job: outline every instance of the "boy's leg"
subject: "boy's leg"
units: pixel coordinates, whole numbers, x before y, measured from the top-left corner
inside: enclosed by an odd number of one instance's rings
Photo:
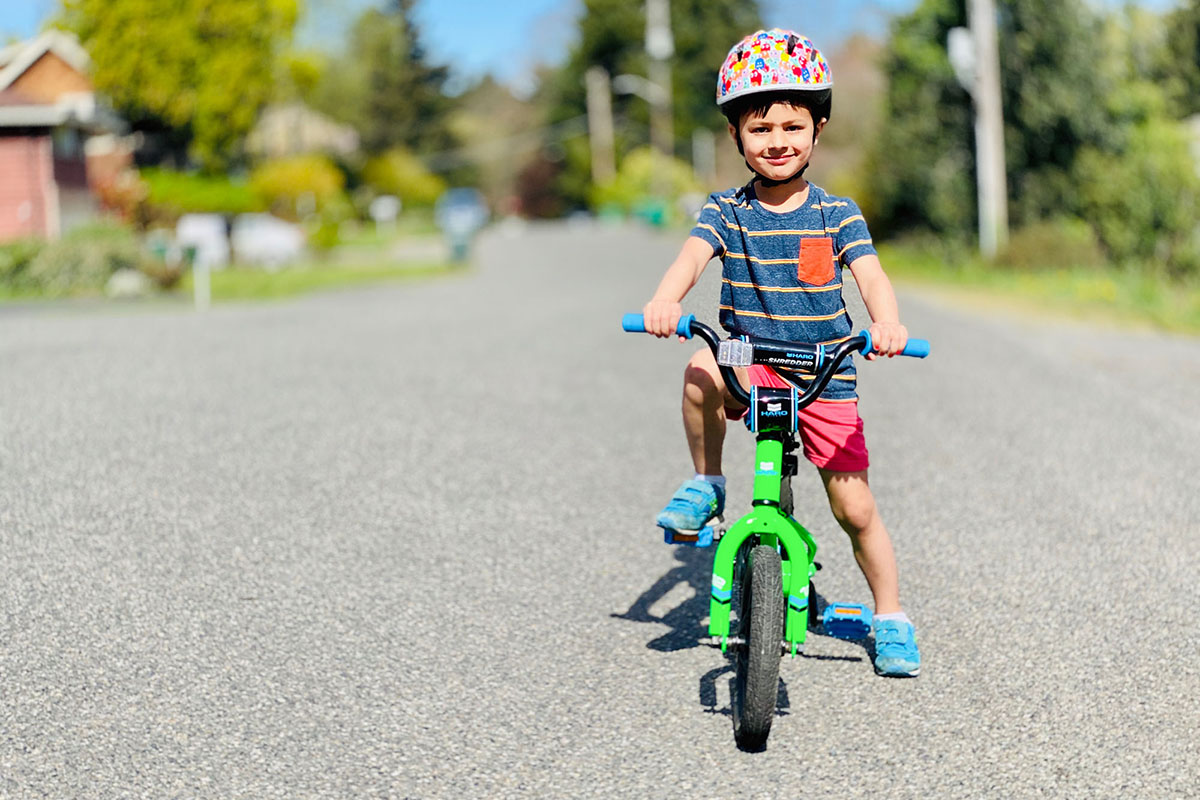
[[[824,469],[819,470],[834,516],[850,537],[855,557],[873,594],[876,614],[900,612],[898,573],[893,547],[870,490],[866,470],[859,472],[836,472]]]
[[[919,675],[921,658],[914,634],[914,627],[900,608],[898,589],[898,571],[890,538],[883,524],[868,485],[866,469],[860,472],[837,472],[819,469],[834,515],[850,537],[856,559],[873,593],[876,611],[873,626],[875,637],[875,668],[878,674],[890,677],[914,677]]]
[[[682,409],[685,432],[696,473],[703,475],[721,475],[723,444],[726,431],[725,407],[739,405],[729,396],[714,357],[708,347],[696,352],[690,360],[685,370]]]
[[[683,483],[656,519],[657,525],[674,532],[699,530],[712,518],[723,513],[725,490],[721,470],[721,460],[725,430],[725,404],[728,400],[725,386],[711,351],[704,349],[694,355],[686,368],[682,404],[684,426],[696,473],[695,477]],[[676,536],[675,541],[690,541]]]

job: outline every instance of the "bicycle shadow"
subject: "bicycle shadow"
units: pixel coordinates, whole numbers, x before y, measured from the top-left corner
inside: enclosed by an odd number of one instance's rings
[[[657,652],[676,652],[707,645],[712,561],[712,549],[676,546],[674,554],[678,563],[661,576],[637,598],[625,612],[609,614],[613,618],[642,623],[654,623],[668,626],[667,632],[648,641],[646,647]],[[734,671],[732,655],[727,653],[724,664],[705,673],[699,680],[699,699],[705,713],[733,715],[728,705],[718,708],[717,680],[728,673],[731,681]],[[875,656],[873,639],[852,640],[864,649],[864,656],[797,653],[797,658],[813,661],[861,662],[865,656],[872,664]],[[651,612],[652,607],[682,584],[692,589],[692,596],[659,616]],[[781,676],[777,701],[777,716],[788,715],[790,706],[786,684]],[[819,618],[829,602],[815,589],[810,597]],[[832,637],[818,624],[809,626],[809,636]]]

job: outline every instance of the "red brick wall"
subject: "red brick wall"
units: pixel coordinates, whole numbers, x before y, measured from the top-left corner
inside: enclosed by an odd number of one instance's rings
[[[58,233],[58,213],[57,196],[53,181],[53,166],[51,140],[49,136],[0,136],[0,242],[26,236],[52,236]]]

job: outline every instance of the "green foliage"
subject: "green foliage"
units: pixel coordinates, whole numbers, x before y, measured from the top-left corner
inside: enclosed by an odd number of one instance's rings
[[[415,0],[391,0],[381,9],[368,9],[355,25],[352,35],[351,58],[361,62],[359,72],[365,79],[364,105],[358,122],[364,149],[370,154],[381,154],[397,144],[420,153],[430,153],[446,149],[450,139],[446,123],[450,102],[442,92],[448,73],[446,66],[433,66],[428,63],[413,17]],[[457,46],[471,46],[465,40]]]
[[[1040,0],[1000,0],[998,21],[1010,219],[1016,228],[1006,259],[1017,267],[1064,261],[1087,267],[1097,262],[1095,238],[1107,256],[1122,261],[1153,259],[1182,275],[1200,258],[1195,229],[1197,198],[1195,163],[1189,155],[1185,133],[1173,118],[1179,112],[1178,86],[1187,85],[1189,67],[1167,68],[1168,52],[1180,53],[1181,34],[1166,35],[1158,18],[1132,7],[1104,19],[1082,0],[1050,4]],[[948,29],[966,23],[962,0],[923,0],[916,10],[896,21],[887,57],[889,125],[871,154],[874,194],[862,204],[877,215],[871,220],[877,235],[921,227],[957,240],[972,237],[975,228],[974,161],[970,98],[954,83],[945,50]],[[1078,225],[1052,221],[1063,217],[1084,220],[1095,230],[1090,238]],[[1198,19],[1180,11],[1167,19],[1176,26]],[[1173,37],[1174,52],[1162,43]],[[1188,9],[1200,9],[1200,2],[1193,0]]]
[[[871,178],[871,192],[860,200],[877,236],[911,229],[926,227],[942,235],[961,237],[972,231],[976,208],[971,100],[956,80],[946,52],[947,31],[964,23],[963,0],[924,0],[911,14],[895,19],[882,69],[890,78],[885,104],[886,127],[867,157],[867,171]]]
[[[1166,18],[1166,51],[1159,54],[1156,78],[1169,87],[1178,105],[1178,113],[1182,116],[1200,113],[1200,0],[1185,0]]]
[[[149,207],[148,217],[151,221],[172,223],[185,213],[206,213],[237,214],[264,210],[266,206],[249,183],[222,176],[211,176],[194,173],[186,173],[160,168],[147,168],[140,171],[141,178],[148,190],[145,202]]]
[[[252,190],[272,212],[290,219],[300,219],[323,211],[332,205],[344,202],[345,176],[332,161],[319,154],[284,158],[265,162],[254,169],[249,180]]]
[[[63,0],[61,23],[78,34],[93,63],[93,82],[135,126],[172,128],[190,135],[192,157],[208,170],[219,170],[235,159],[241,140],[253,125],[271,91],[277,48],[289,39],[297,17],[297,0],[179,0],[166,4],[152,0]]]
[[[1113,124],[1106,102],[1115,80],[1107,73],[1109,60],[1100,21],[1083,0],[1062,0],[1052,4],[1041,0],[1004,0],[999,3],[1000,27],[1001,92],[1006,126],[1005,139],[1011,214],[1014,223],[1032,222],[1060,213],[1077,213],[1075,194],[1070,175],[1076,155],[1084,147],[1114,148],[1119,145],[1119,127]]]
[[[25,238],[6,243],[0,245],[0,287],[13,288],[18,288],[25,284],[25,273],[29,264],[45,246],[45,242],[39,239]]]
[[[726,125],[715,104],[716,74],[730,46],[762,25],[756,2],[744,0],[675,0],[669,5],[676,53],[672,61],[672,114],[677,151],[689,149],[693,130],[698,126],[720,131]],[[612,76],[623,74],[647,75],[644,4],[618,0],[585,0],[578,40],[553,84],[550,117],[551,124],[578,118],[586,113],[585,73],[590,66],[601,66]],[[577,207],[586,204],[590,189],[590,156],[584,136],[563,143],[566,159],[558,173],[556,188],[564,205]],[[619,156],[647,144],[649,137],[649,103],[639,96],[617,94],[612,99],[616,130],[616,145]]]
[[[126,228],[102,223],[98,223],[71,231],[58,240],[50,242],[40,248],[17,277],[13,287],[51,297],[100,291],[114,272],[120,269],[141,269],[148,259],[134,235]]]
[[[668,159],[650,148],[646,147],[634,151],[624,158],[615,180],[607,184],[593,188],[592,203],[596,208],[618,207],[627,212],[632,212],[648,199],[659,194],[659,176],[665,174],[666,178],[663,182],[668,192],[667,200],[674,200],[685,194],[703,194],[704,190],[695,178],[690,165],[678,159]]]
[[[391,194],[400,198],[405,208],[420,207],[431,207],[446,188],[445,182],[428,170],[417,156],[403,147],[396,147],[368,161],[363,170],[363,180],[380,194]]]
[[[1013,231],[1006,246],[996,259],[998,264],[1020,270],[1066,269],[1071,268],[1098,269],[1107,265],[1106,257],[1095,232],[1089,224],[1077,219],[1059,218],[1036,222]]]
[[[1074,176],[1083,213],[1094,225],[1105,247],[1119,261],[1154,260],[1179,273],[1200,274],[1196,242],[1197,218],[1200,211],[1200,184],[1191,152],[1188,132],[1183,125],[1159,118],[1152,118],[1132,128],[1127,145],[1117,157],[1098,148],[1086,148],[1075,163]]]

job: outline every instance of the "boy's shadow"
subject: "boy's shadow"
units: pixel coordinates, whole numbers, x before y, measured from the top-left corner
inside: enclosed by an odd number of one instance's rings
[[[674,553],[678,563],[659,578],[637,598],[626,612],[610,614],[613,618],[666,625],[669,631],[646,642],[648,649],[663,652],[672,652],[695,648],[708,640],[708,630],[704,622],[709,612],[713,548],[674,546]],[[732,684],[734,670],[732,654],[728,653],[726,663],[700,677],[699,699],[706,712],[731,715],[730,709],[717,707],[717,679],[728,673]],[[659,617],[650,612],[651,607],[681,584],[691,587],[694,595]],[[815,661],[840,661],[861,662],[863,657],[798,653],[798,657]],[[786,685],[781,676],[776,715],[785,715],[790,707]],[[828,602],[815,589],[810,596],[818,621]],[[861,647],[870,663],[874,661],[874,644],[872,639],[854,640]],[[810,622],[809,635],[828,636],[819,622]]]

